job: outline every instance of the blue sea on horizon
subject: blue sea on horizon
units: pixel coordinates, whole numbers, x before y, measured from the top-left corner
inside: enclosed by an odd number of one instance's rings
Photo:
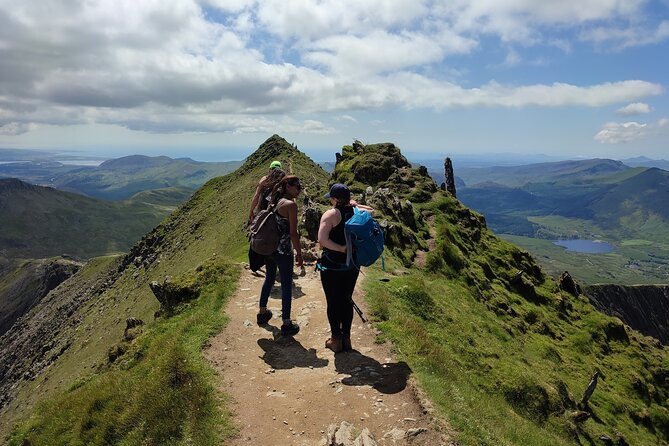
[[[582,253],[596,254],[613,252],[615,250],[614,246],[606,242],[599,240],[575,239],[570,240],[558,240],[553,242],[555,245],[563,247],[570,251]]]

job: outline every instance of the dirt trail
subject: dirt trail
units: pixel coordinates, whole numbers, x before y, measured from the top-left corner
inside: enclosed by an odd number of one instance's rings
[[[355,316],[352,332],[353,351],[335,354],[323,346],[329,336],[325,300],[318,275],[311,267],[306,276],[295,279],[292,315],[302,329],[293,339],[280,336],[280,285],[275,285],[268,305],[275,315],[267,326],[261,327],[255,324],[260,289],[264,278],[244,269],[238,288],[229,301],[225,310],[231,319],[224,330],[212,340],[206,354],[220,375],[220,389],[233,397],[232,408],[240,434],[227,444],[234,445],[322,445],[331,425],[340,426],[343,421],[353,424],[356,435],[366,427],[378,445],[437,445],[449,444],[431,421],[427,412],[418,402],[411,379],[411,371],[407,365],[394,359],[389,346],[375,344],[375,329]],[[362,296],[358,294],[354,300],[367,313]]]

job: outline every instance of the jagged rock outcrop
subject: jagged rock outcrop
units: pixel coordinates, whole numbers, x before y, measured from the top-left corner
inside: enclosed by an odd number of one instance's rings
[[[337,157],[337,164],[332,176],[332,182],[342,182],[355,188],[355,183],[374,186],[386,181],[400,168],[411,168],[410,164],[397,147],[391,143],[364,145],[359,141],[355,141],[352,146],[343,146],[341,155]]]
[[[318,240],[318,231],[322,214],[320,210],[313,201],[306,196],[303,201],[302,214],[302,223],[307,235],[308,239],[314,242]]]
[[[42,298],[64,281],[73,275],[82,267],[82,263],[72,260],[60,258],[27,261],[11,273],[0,279],[0,335],[4,334],[14,323],[20,317],[40,302]]]
[[[169,313],[173,311],[181,304],[197,298],[199,291],[197,284],[191,281],[178,280],[174,281],[169,277],[165,277],[162,283],[155,281],[150,282],[149,286],[155,297],[160,303],[160,308],[159,312],[165,312]]]
[[[444,169],[445,167],[445,189],[455,197],[456,197],[455,177],[454,175],[452,163],[451,159],[447,157],[445,160]]]
[[[581,294],[581,289],[580,287],[569,273],[570,272],[564,271],[566,272],[562,273],[558,280],[558,285],[560,289],[569,293],[574,296],[577,296]]]
[[[620,318],[624,323],[646,335],[654,337],[666,345],[669,344],[669,286],[638,285],[634,286],[612,285],[591,285],[584,288],[583,292],[588,297],[595,307],[606,314]]]

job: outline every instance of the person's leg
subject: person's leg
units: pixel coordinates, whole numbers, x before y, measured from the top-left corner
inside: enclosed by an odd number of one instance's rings
[[[282,317],[284,324],[290,323],[291,319],[292,293],[293,271],[293,256],[276,253],[272,256],[278,266],[281,286],[282,304]]]
[[[350,335],[353,317],[354,317],[352,297],[356,282],[360,271],[354,268],[353,270],[347,271],[343,274],[342,285],[343,290],[340,314],[343,343],[343,350],[351,350],[351,344]]]
[[[261,291],[259,305],[261,310],[266,309],[270,293],[275,280],[276,275],[277,265],[272,256],[267,256],[265,262],[266,266],[266,270],[265,279]]]
[[[338,296],[338,291],[339,273],[334,271],[329,271],[321,271],[321,281],[326,299],[327,307],[327,314],[332,336],[337,337],[341,336],[341,323],[338,312],[339,312],[339,308],[337,304]]]

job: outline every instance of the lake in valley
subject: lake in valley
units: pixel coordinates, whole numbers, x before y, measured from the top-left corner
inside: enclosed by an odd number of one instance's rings
[[[598,240],[575,239],[573,240],[559,240],[554,242],[555,245],[563,247],[570,251],[595,254],[602,253],[608,253],[614,251],[615,247],[609,243]]]

